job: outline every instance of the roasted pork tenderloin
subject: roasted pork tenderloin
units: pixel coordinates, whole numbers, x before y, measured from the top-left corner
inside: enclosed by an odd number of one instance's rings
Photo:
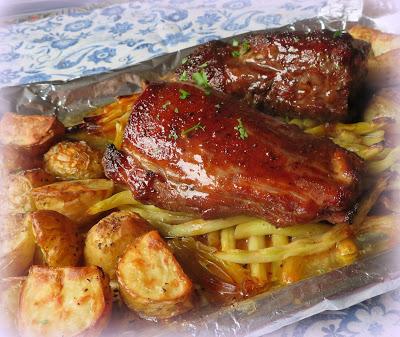
[[[357,156],[336,145],[327,138],[320,138],[306,134],[296,127],[253,109],[234,98],[217,91],[209,92],[191,84],[174,82],[168,82],[150,84],[135,103],[125,132],[121,150],[109,146],[102,160],[106,175],[116,182],[129,186],[135,198],[142,202],[152,204],[169,210],[195,213],[205,218],[212,218],[243,214],[263,218],[278,226],[284,226],[326,220],[332,223],[347,221],[349,213],[359,195],[364,162]]]
[[[367,72],[367,58],[370,47],[368,43],[354,39],[347,33],[324,30],[306,33],[301,32],[258,33],[246,36],[241,42],[234,40],[233,44],[220,41],[211,41],[201,46],[185,59],[183,64],[176,69],[176,79],[192,79],[193,74],[204,72],[210,86],[225,93],[233,95],[268,114],[286,117],[309,118],[321,121],[343,121],[351,118],[350,106],[363,85]]]

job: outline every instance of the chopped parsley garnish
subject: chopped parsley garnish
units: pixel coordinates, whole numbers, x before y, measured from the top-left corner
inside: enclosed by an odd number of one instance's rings
[[[163,109],[167,109],[167,107],[172,103],[170,101],[166,101],[162,106]]]
[[[190,93],[186,91],[183,89],[179,89],[180,96],[178,97],[181,99],[185,99],[190,96]]]
[[[235,47],[239,46],[239,41],[237,39],[233,39],[232,42],[232,46]]]
[[[249,51],[250,49],[250,45],[248,41],[246,40],[245,39],[242,43],[240,50],[241,54],[243,55]]]
[[[236,50],[234,51],[232,51],[232,56],[235,57],[239,57],[240,56],[240,52]]]
[[[243,124],[241,120],[241,118],[237,119],[238,123],[238,125],[233,128],[238,132],[238,134],[239,138],[243,140],[247,138],[248,136],[247,130],[246,129]]]
[[[189,77],[188,76],[187,71],[185,71],[180,75],[179,80],[182,81],[188,81]]]
[[[41,319],[40,324],[45,325],[49,323],[49,320],[45,319],[46,320],[42,320]]]
[[[202,64],[198,67],[200,68],[204,68],[208,66],[208,63],[206,62]]]
[[[174,112],[176,113],[180,112],[179,111],[177,107],[175,107]]]
[[[333,37],[336,38],[341,37],[344,31],[342,30],[338,30],[334,32]]]
[[[195,125],[181,132],[181,136],[184,137],[188,135],[189,133],[199,130],[199,129],[204,130],[205,127],[204,127],[200,122]]]
[[[188,57],[184,57],[181,62],[181,64],[185,64],[188,60]]]
[[[200,72],[196,72],[192,74],[192,78],[193,80],[197,85],[202,87],[208,91],[209,91],[210,87],[210,85],[209,85],[206,73],[202,70]]]
[[[232,51],[232,56],[234,57],[238,57],[243,55],[247,53],[250,49],[250,45],[248,41],[247,40],[243,40],[242,44],[240,46],[239,50],[236,50]]]
[[[174,140],[178,139],[178,136],[174,130],[171,130],[169,135],[168,138],[170,139],[174,139]]]

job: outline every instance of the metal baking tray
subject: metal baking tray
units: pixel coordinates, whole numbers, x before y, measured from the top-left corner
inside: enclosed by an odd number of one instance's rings
[[[388,251],[378,253],[357,261],[352,265],[281,288],[237,303],[226,307],[208,307],[196,310],[168,322],[150,322],[141,320],[133,316],[122,315],[114,320],[104,334],[108,336],[204,336],[259,336],[323,311],[342,309],[372,297],[400,287],[400,266],[398,262],[400,247]],[[125,68],[64,82],[60,81],[45,82],[4,88],[0,91],[0,114],[6,111],[15,111],[22,114],[55,114],[67,126],[78,123],[95,108],[111,102],[118,96],[130,95],[141,90],[143,81],[153,81],[163,79],[179,64],[182,58],[192,52],[195,46],[183,50],[168,54]],[[307,31],[325,28],[334,30],[346,27],[355,22],[334,21],[324,18],[314,18],[276,29],[280,31],[296,30]],[[371,24],[367,18],[360,18],[360,22]]]

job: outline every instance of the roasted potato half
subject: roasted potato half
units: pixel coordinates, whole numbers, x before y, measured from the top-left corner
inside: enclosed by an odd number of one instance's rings
[[[6,336],[17,336],[16,325],[16,320],[17,316],[20,293],[25,277],[9,277],[11,278],[0,279],[0,309],[2,314],[0,316],[0,327],[2,328],[0,331],[6,332]]]
[[[52,144],[61,136],[65,133],[65,129],[62,123],[58,121],[55,116],[33,115],[21,115],[14,113],[9,112],[5,113],[0,121],[0,143],[7,146],[12,146],[19,151],[24,153],[30,156],[42,154],[47,151]]]
[[[166,319],[184,313],[192,308],[192,282],[183,271],[165,242],[160,236],[157,231],[151,231],[136,239],[132,245],[128,247],[126,251],[119,261],[117,269],[117,275],[121,296],[126,305],[131,309],[137,312],[141,317],[148,318]]]
[[[43,266],[33,266],[30,271],[21,291],[18,316],[18,329],[21,337],[57,337],[62,336],[66,337],[79,336],[91,337],[98,336],[107,325],[111,312],[112,300],[108,277],[103,273],[101,269],[93,266],[85,267],[51,268]]]
[[[72,222],[69,218],[57,212],[48,210],[42,210],[27,214],[26,221],[31,225],[36,244],[38,245],[42,253],[42,258],[47,265],[51,267],[77,266],[82,256],[82,241],[78,233],[76,224]]]
[[[31,228],[30,227],[23,214],[15,214],[2,217],[0,237],[0,273],[1,277],[16,276],[22,275],[30,266],[32,264],[35,248],[35,244]]]
[[[84,252],[85,264],[90,265],[95,265],[99,266],[109,275],[111,279],[115,279],[115,272],[119,258],[125,251],[126,247],[132,243],[134,239],[151,230],[151,226],[143,219],[138,215],[128,210],[123,210],[111,214],[101,220],[88,231],[86,238]]]
[[[111,196],[114,185],[112,181],[104,179],[90,179],[86,180],[63,181],[33,189],[31,195],[37,210],[54,210],[66,216],[79,225],[84,225],[94,220],[97,216],[88,215],[87,210],[96,203]]]
[[[46,172],[42,169],[38,168],[38,169],[23,171],[13,174],[11,174],[8,178],[6,193],[8,201],[9,211],[13,213],[24,213],[29,212],[34,210],[34,206],[33,202],[31,198],[31,190],[34,188],[46,185],[54,182],[55,178],[51,175]]]
[[[71,141],[62,141],[52,146],[48,152],[44,156],[44,166],[46,171],[55,176],[63,180],[88,179],[102,178],[104,175],[102,164],[102,152],[91,148],[86,142],[82,141],[75,142]]]
[[[349,29],[349,33],[351,34],[353,38],[363,40],[368,42],[371,44],[371,48],[375,56],[382,54],[394,49],[400,48],[400,36],[393,34],[385,33],[374,29],[369,27],[358,25],[356,25]]]

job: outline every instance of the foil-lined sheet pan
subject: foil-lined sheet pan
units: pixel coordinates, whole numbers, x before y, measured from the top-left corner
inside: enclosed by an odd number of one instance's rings
[[[394,289],[400,286],[400,265],[398,261],[400,248],[390,250],[366,257],[349,266],[287,286],[277,290],[259,295],[227,307],[206,307],[192,312],[167,322],[153,322],[143,321],[131,314],[116,312],[113,321],[105,332],[106,336],[244,336],[260,336],[284,326],[326,310],[342,309],[372,297]],[[181,59],[192,51],[195,47],[162,56],[122,69],[65,82],[59,81],[38,83],[21,86],[3,88],[0,95],[0,113],[6,111],[16,111],[22,114],[56,114],[65,125],[72,125],[79,122],[96,107],[112,102],[118,96],[128,95],[141,90],[144,81],[155,81],[163,78],[178,65]],[[278,29],[307,31],[325,28],[335,30],[344,28],[354,23],[346,20],[350,17],[354,20],[354,16],[331,17],[326,16],[302,21]],[[365,24],[373,24],[370,18],[360,17],[359,21]]]

